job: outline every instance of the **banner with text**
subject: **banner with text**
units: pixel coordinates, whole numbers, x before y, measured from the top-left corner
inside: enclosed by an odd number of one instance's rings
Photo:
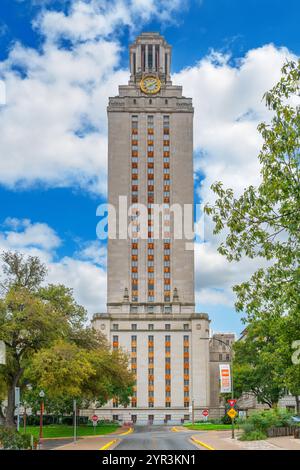
[[[220,393],[230,393],[231,391],[231,376],[230,365],[228,364],[221,364],[219,365],[220,377]]]

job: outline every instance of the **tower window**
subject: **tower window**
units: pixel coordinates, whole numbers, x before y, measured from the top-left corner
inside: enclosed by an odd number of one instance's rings
[[[165,103],[167,106],[168,102],[168,99],[165,99]]]
[[[168,60],[167,53],[165,53],[165,74],[168,75]]]
[[[142,70],[145,71],[145,45],[142,45],[141,48],[141,60]]]
[[[136,72],[136,53],[133,53],[133,73],[135,76]]]
[[[153,68],[153,54],[152,45],[148,45],[148,68],[151,69]]]
[[[159,69],[159,45],[156,45],[155,48],[155,68],[157,72]]]

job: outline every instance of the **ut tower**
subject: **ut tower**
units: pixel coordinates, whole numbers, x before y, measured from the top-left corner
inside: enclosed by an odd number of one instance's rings
[[[113,348],[121,348],[129,353],[131,367],[137,379],[130,405],[125,408],[119,405],[116,399],[106,405],[100,412],[103,417],[140,423],[177,423],[191,418],[191,407],[194,407],[195,418],[200,418],[203,409],[209,406],[209,320],[207,314],[195,314],[194,283],[194,257],[193,242],[187,227],[192,220],[193,194],[193,112],[192,99],[182,96],[182,87],[173,85],[170,78],[171,58],[171,48],[158,33],[142,33],[130,47],[130,77],[128,85],[119,85],[119,95],[109,99],[108,112],[108,202],[113,209],[109,217],[110,237],[108,241],[108,269],[107,312],[93,316],[93,325],[107,337]]]

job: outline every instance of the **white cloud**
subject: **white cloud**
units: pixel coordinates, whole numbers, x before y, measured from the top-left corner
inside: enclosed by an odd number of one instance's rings
[[[13,218],[7,218],[3,225],[7,225],[15,229],[22,229],[18,231],[6,230],[3,235],[7,244],[15,249],[27,247],[33,247],[49,251],[59,247],[61,243],[60,239],[57,235],[54,230],[44,223],[37,223],[33,224],[27,219],[20,220]]]
[[[75,186],[99,193],[106,191],[106,160],[107,156],[106,107],[108,96],[116,95],[118,84],[127,83],[128,72],[120,69],[120,45],[117,39],[119,30],[125,26],[132,31],[151,20],[170,21],[186,2],[175,0],[148,1],[144,0],[84,1],[74,0],[68,14],[43,9],[34,26],[44,39],[38,51],[17,44],[13,46],[6,61],[0,63],[0,73],[5,77],[7,93],[7,106],[0,108],[0,146],[2,154],[0,161],[0,184],[13,188],[20,186],[28,187],[41,182],[46,186]],[[239,193],[247,186],[259,182],[259,169],[257,157],[261,140],[256,128],[259,122],[271,118],[262,101],[262,96],[279,78],[281,65],[293,55],[286,49],[269,44],[249,51],[242,59],[233,62],[229,55],[213,52],[194,65],[173,75],[174,83],[183,85],[184,95],[192,97],[195,109],[195,135],[196,167],[204,176],[198,191],[203,201],[213,201],[213,195],[209,188],[214,181],[219,180]],[[105,303],[101,294],[105,291],[105,249],[94,242],[81,246],[73,258],[66,257],[56,263],[54,253],[57,242],[51,228],[12,220],[10,230],[0,237],[1,247],[18,247],[41,256],[50,267],[49,272],[54,282],[56,278],[76,287],[75,294],[93,311]],[[228,305],[233,302],[231,286],[248,277],[256,267],[256,261],[244,261],[240,263],[229,263],[217,253],[217,245],[221,238],[212,236],[212,224],[206,220],[205,233],[206,244],[200,245],[196,260],[197,297],[209,305]],[[72,42],[72,49],[62,48],[62,39]],[[48,241],[47,230],[52,234]]]
[[[180,1],[171,2],[170,0],[146,2],[139,0],[127,1],[123,0],[105,1],[90,0],[86,2],[80,1],[73,1],[67,14],[44,8],[34,23],[34,28],[45,38],[39,49],[31,49],[19,43],[14,44],[7,59],[0,63],[0,71],[6,83],[7,97],[7,106],[0,108],[0,146],[2,156],[0,160],[0,183],[10,188],[31,186],[40,183],[50,187],[73,186],[102,194],[106,192],[107,137],[106,132],[106,109],[108,97],[117,95],[117,85],[127,83],[129,74],[120,68],[120,46],[117,39],[120,28],[128,26],[139,28],[152,18],[159,18],[166,22],[180,6]],[[68,49],[64,48],[60,40],[71,40],[72,47]]]
[[[88,262],[82,261],[69,257],[65,257],[58,262],[53,262],[48,265],[48,281],[54,283],[61,283],[74,289],[74,295],[78,302],[86,308],[91,316],[93,313],[106,311],[106,271],[102,268],[95,265],[92,261]]]
[[[107,260],[107,254],[106,245],[100,244],[102,243],[98,240],[94,240],[96,241],[91,241],[84,243],[82,247],[80,249],[76,254],[80,259],[85,260],[93,261],[95,265],[96,264],[103,267],[106,266]]]
[[[174,83],[183,85],[184,95],[192,97],[195,110],[195,119],[194,130],[195,150],[197,155],[196,168],[204,173],[205,177],[199,190],[201,198],[206,202],[212,200],[213,196],[209,188],[214,181],[222,180],[225,186],[234,188],[238,193],[250,184],[257,184],[259,180],[259,167],[257,157],[261,144],[261,139],[256,127],[261,120],[270,120],[270,114],[262,100],[263,94],[279,80],[281,68],[286,59],[295,57],[285,48],[278,48],[270,44],[250,51],[238,61],[232,62],[229,55],[213,52],[199,61],[196,65],[183,70],[174,75]]]
[[[275,84],[280,77],[280,69],[285,61],[295,57],[285,48],[277,48],[271,44],[250,51],[238,61],[232,62],[229,55],[213,52],[193,66],[173,75],[174,83],[183,85],[184,95],[192,97],[195,110],[194,133],[196,158],[195,167],[204,177],[198,187],[198,194],[203,202],[213,202],[215,196],[210,189],[211,183],[222,180],[225,187],[232,187],[237,195],[250,184],[258,184],[260,178],[258,156],[262,141],[256,127],[263,120],[268,121],[271,117],[262,100],[263,94]],[[230,263],[217,252],[217,246],[224,238],[224,233],[214,237],[212,221],[206,215],[201,222],[204,226],[205,243],[196,245],[196,297],[199,304],[233,306],[234,296],[231,290],[232,286],[248,279],[258,267],[265,264],[260,260],[250,260],[244,259],[238,263]]]
[[[96,312],[106,311],[106,285],[105,252],[104,248],[97,242],[90,242],[85,244],[83,251],[76,252],[73,257],[66,256],[62,258],[59,258],[56,251],[62,241],[52,228],[43,223],[33,223],[27,219],[23,220],[8,217],[2,226],[8,228],[0,233],[0,252],[8,250],[21,252],[27,255],[38,256],[48,269],[47,281],[56,284],[61,283],[73,289],[75,298],[79,304],[83,305],[87,309],[90,316]],[[99,254],[97,251],[97,246],[99,249]]]

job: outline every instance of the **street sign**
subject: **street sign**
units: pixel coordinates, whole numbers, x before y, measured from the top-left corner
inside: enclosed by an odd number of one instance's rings
[[[97,425],[97,423],[99,419],[99,417],[97,415],[93,415],[91,418],[92,421],[94,425]]]
[[[4,364],[5,366],[6,362],[6,347],[4,341],[0,341],[0,364]]]
[[[209,412],[206,408],[204,411],[203,409],[202,415],[206,417],[209,415]]]
[[[230,408],[227,412],[227,415],[233,420],[237,415],[238,414],[234,408]]]
[[[15,405],[17,408],[20,404],[20,389],[19,387],[15,387]]]
[[[192,405],[190,405],[189,408],[189,413],[192,413],[193,409]]]
[[[233,408],[237,401],[236,399],[229,399],[228,402],[231,408]]]

